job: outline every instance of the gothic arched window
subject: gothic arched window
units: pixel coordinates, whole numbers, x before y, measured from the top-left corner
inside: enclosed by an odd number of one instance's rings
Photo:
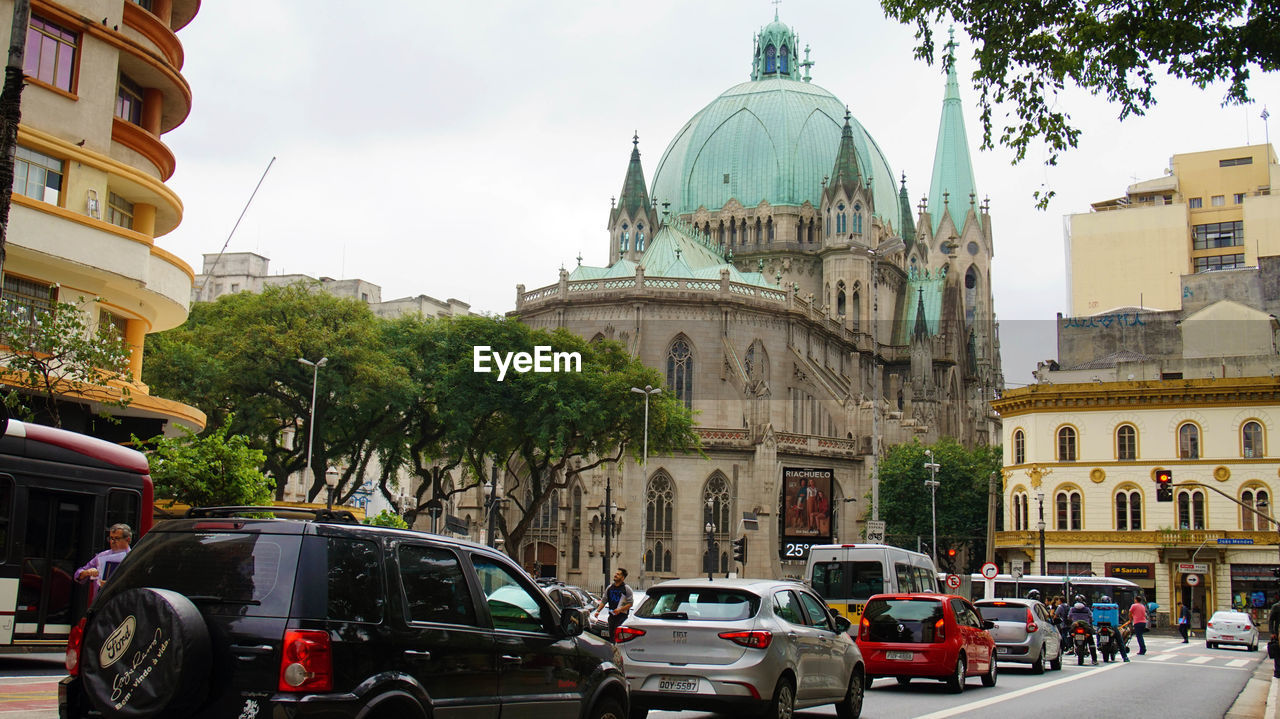
[[[693,375],[692,352],[688,339],[681,334],[670,345],[667,361],[667,384],[671,392],[688,407],[692,408],[692,393]]]
[[[838,234],[843,234],[847,232],[847,221],[845,211],[845,207],[842,202],[837,208],[838,211],[836,223],[836,230]]]
[[[659,472],[650,480],[646,493],[645,543],[644,562],[646,571],[665,572],[672,572],[672,563],[674,500],[673,482],[665,472]]]
[[[787,45],[782,45],[780,51],[778,64],[780,73],[785,74],[789,73],[789,51]]]
[[[730,527],[730,496],[728,482],[724,475],[717,470],[706,482],[703,493],[703,510],[704,524],[709,523],[713,525],[712,533],[715,539],[716,565],[721,572],[729,572],[729,544],[731,533],[736,527]]]
[[[776,48],[771,44],[766,47],[765,56],[766,54],[765,73],[771,74],[776,72]]]
[[[643,252],[645,248],[645,242],[644,227],[643,223],[638,223],[636,227],[636,238],[635,249],[639,252]]]
[[[620,249],[623,253],[627,251],[629,242],[629,227],[627,223],[623,223],[620,244]]]
[[[853,212],[853,227],[852,232],[854,233],[861,234],[863,230],[862,227],[862,209],[860,203],[854,205]]]
[[[836,314],[843,317],[846,313],[846,295],[844,283],[842,280],[837,283],[836,306]]]
[[[583,492],[580,484],[575,484],[572,492],[571,523],[571,547],[572,551],[571,564],[573,569],[580,569],[581,532],[583,501]]]

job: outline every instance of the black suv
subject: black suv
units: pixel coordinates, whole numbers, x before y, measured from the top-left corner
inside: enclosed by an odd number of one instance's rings
[[[358,717],[362,719],[468,717],[624,719],[629,700],[620,656],[613,646],[583,632],[586,612],[557,608],[522,569],[502,553],[481,545],[418,532],[359,525],[348,512],[313,511],[303,519],[253,518],[262,508],[193,509],[186,519],[162,522],[144,536],[103,589],[71,637],[67,653],[68,676],[59,685],[60,717],[155,717],[269,719],[296,717]]]

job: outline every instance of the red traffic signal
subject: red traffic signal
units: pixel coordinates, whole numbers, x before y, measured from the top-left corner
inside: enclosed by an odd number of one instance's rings
[[[957,550],[953,548],[949,548],[947,551],[947,556],[950,558],[954,558],[957,554]]]
[[[1155,472],[1155,479],[1157,486],[1157,502],[1173,502],[1172,481],[1172,471],[1168,469],[1157,469]]]

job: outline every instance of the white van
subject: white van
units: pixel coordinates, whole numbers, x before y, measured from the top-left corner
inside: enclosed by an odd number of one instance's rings
[[[866,601],[873,595],[883,593],[939,592],[935,566],[928,555],[896,547],[877,544],[843,544],[839,545],[815,545],[811,547],[805,573],[806,582],[825,599],[828,605],[850,620],[857,628]]]

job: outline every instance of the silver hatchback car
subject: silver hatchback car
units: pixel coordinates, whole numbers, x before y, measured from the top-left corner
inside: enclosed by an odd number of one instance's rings
[[[995,642],[998,661],[1029,664],[1036,674],[1042,674],[1049,665],[1055,670],[1061,670],[1063,649],[1058,627],[1054,625],[1047,607],[1036,599],[1004,598],[1006,599],[978,600],[973,603],[984,619],[993,621],[995,626],[989,631]]]
[[[649,709],[710,711],[737,715],[762,713],[768,718],[787,719],[798,709],[834,703],[839,719],[857,719],[863,704],[865,671],[861,653],[848,633],[849,620],[832,615],[826,604],[809,588],[797,582],[759,579],[694,579],[663,582],[648,589],[646,600],[617,631],[615,639],[624,656],[625,673],[630,689],[632,719],[645,716]]]

